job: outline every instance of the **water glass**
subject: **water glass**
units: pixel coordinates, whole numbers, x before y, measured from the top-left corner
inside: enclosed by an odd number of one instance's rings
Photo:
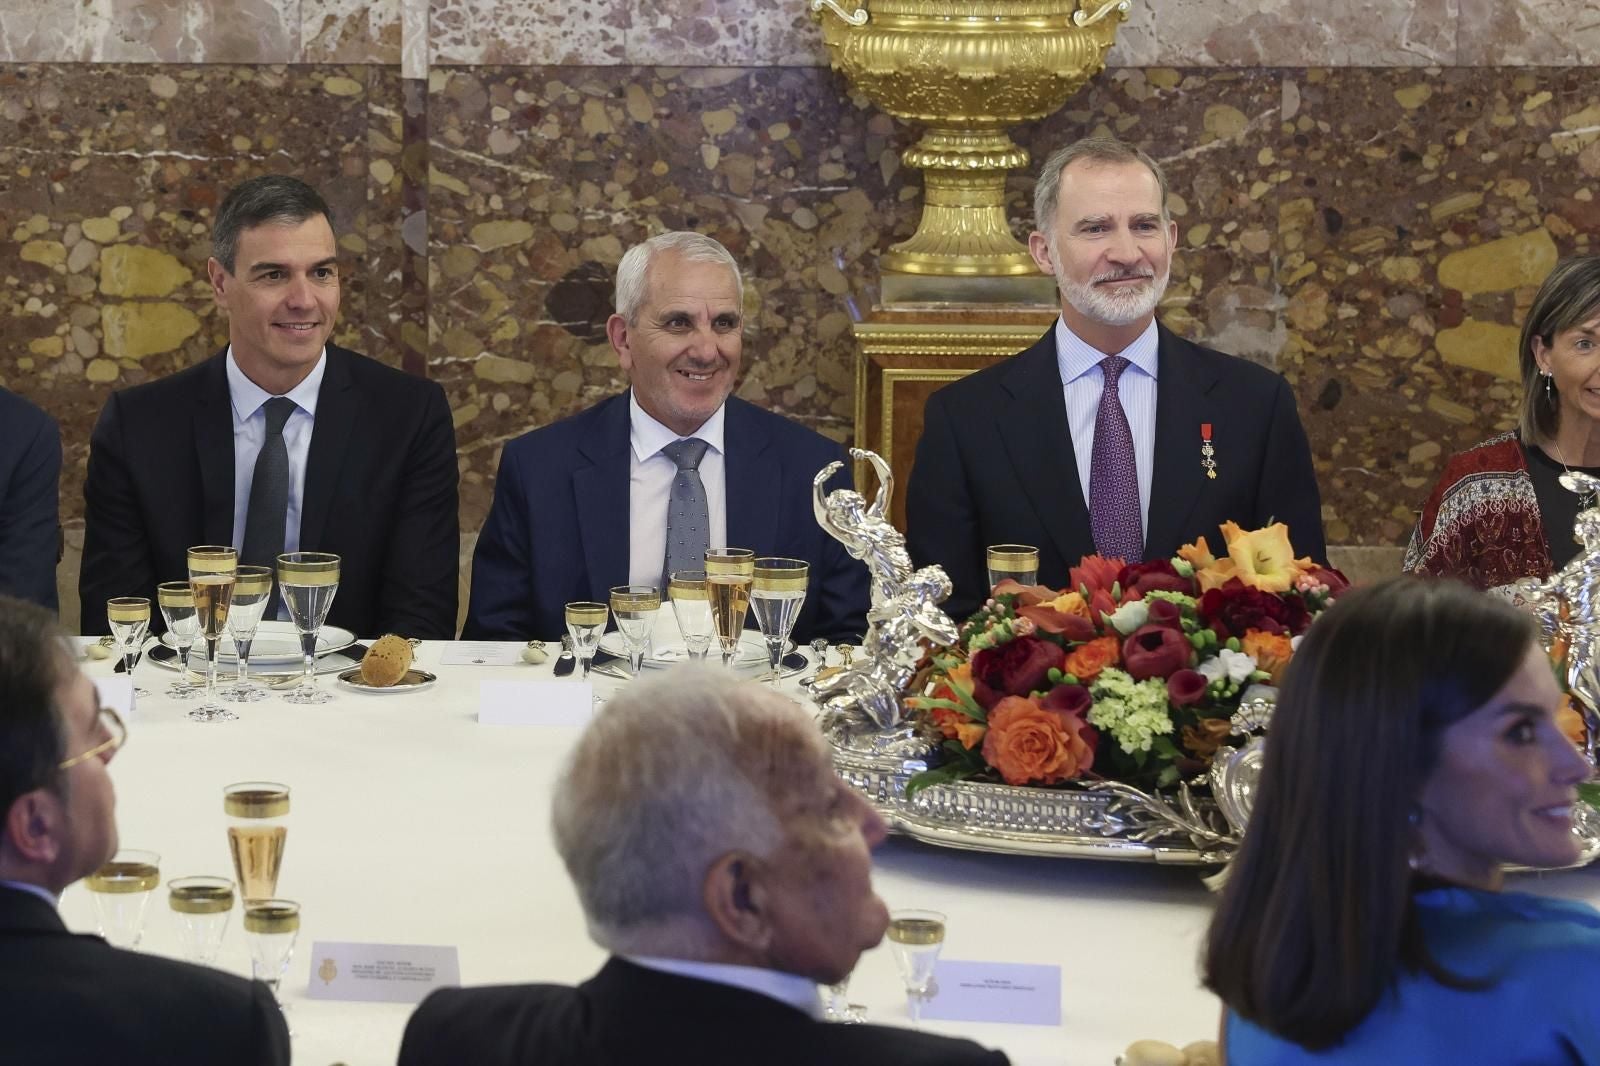
[[[264,611],[271,600],[274,572],[267,566],[241,565],[237,570],[232,606],[228,618],[228,631],[234,642],[237,662],[235,683],[222,691],[222,697],[230,702],[254,702],[267,699],[270,695],[262,686],[250,683],[248,674],[250,649]]]
[[[157,588],[159,607],[177,654],[178,677],[168,689],[167,695],[173,699],[184,700],[192,697],[197,687],[189,678],[189,657],[197,638],[199,627],[192,588],[187,580],[160,583]]]
[[[668,592],[677,624],[687,652],[692,660],[700,662],[706,658],[714,632],[704,570],[680,570],[670,574]]]
[[[1039,551],[1037,547],[1017,544],[991,545],[987,550],[987,563],[989,586],[991,590],[1004,580],[1011,579],[1023,585],[1036,584],[1039,567]]]
[[[280,555],[277,560],[277,577],[282,600],[298,632],[302,646],[303,672],[301,686],[284,697],[287,702],[311,706],[329,701],[332,697],[316,688],[315,667],[318,637],[339,586],[341,560],[339,555],[316,552],[297,552]]]
[[[609,617],[609,608],[607,604],[590,601],[574,601],[566,604],[564,610],[565,621],[574,654],[582,666],[582,678],[588,681],[594,656]]]
[[[781,664],[789,638],[806,597],[809,568],[805,561],[791,558],[763,557],[755,559],[750,604],[766,643],[769,663],[768,683],[776,684],[780,677]]]
[[[201,965],[210,965],[217,957],[235,900],[234,883],[226,878],[207,876],[195,876],[175,879],[169,882],[169,905],[178,927],[178,939],[185,956],[190,960]]]
[[[616,586],[609,590],[611,610],[629,657],[631,675],[636,679],[640,672],[645,651],[649,644],[660,605],[659,591],[655,586],[637,585]]]
[[[84,880],[93,900],[99,934],[113,946],[131,949],[138,945],[142,937],[144,914],[152,892],[160,883],[159,856],[155,852],[133,849],[121,849],[105,864]]]

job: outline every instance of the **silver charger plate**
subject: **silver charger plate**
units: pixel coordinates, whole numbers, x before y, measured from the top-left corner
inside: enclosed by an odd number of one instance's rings
[[[394,694],[420,691],[433,686],[437,680],[437,675],[427,671],[414,668],[408,670],[404,676],[392,686],[375,686],[364,681],[359,666],[337,674],[337,683],[342,687],[355,691],[376,694]]]
[[[277,667],[299,664],[302,660],[299,634],[293,623],[286,620],[266,620],[259,623],[250,651],[250,662],[252,670],[258,667]],[[316,655],[320,657],[348,648],[357,641],[353,632],[338,626],[324,625],[319,632]],[[232,638],[225,636],[218,642],[217,663],[236,664],[237,658]],[[175,648],[170,631],[161,635],[162,644],[170,648]],[[204,645],[202,640],[195,647],[203,651]]]
[[[303,663],[298,656],[294,659],[268,663],[261,662],[252,654],[250,662],[250,679],[268,685],[302,675]],[[339,672],[360,664],[340,651],[321,655],[315,660],[314,673],[320,675]],[[176,650],[153,643],[146,652],[145,658],[160,668],[173,671],[178,671]],[[218,654],[218,684],[231,683],[237,671],[237,663],[230,658],[226,663]],[[204,647],[191,648],[189,666],[191,673],[203,675],[207,668]]]

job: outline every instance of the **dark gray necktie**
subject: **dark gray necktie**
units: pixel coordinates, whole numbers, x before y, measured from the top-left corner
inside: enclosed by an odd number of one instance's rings
[[[255,465],[251,486],[240,563],[275,567],[277,556],[284,552],[289,488],[289,467],[287,447],[283,434],[284,426],[297,405],[286,397],[275,397],[265,402],[266,435]],[[273,601],[269,601],[268,613],[263,617],[273,617],[272,609]]]
[[[674,461],[678,469],[672,484],[669,500],[664,571],[661,587],[665,588],[671,573],[678,570],[696,570],[704,568],[704,554],[709,545],[709,516],[706,494],[698,467],[708,447],[707,441],[695,438],[676,440],[662,449],[662,453]]]

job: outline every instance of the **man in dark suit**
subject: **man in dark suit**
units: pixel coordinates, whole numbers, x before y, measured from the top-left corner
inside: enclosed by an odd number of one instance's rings
[[[292,178],[266,175],[232,189],[219,208],[208,269],[215,297],[229,317],[229,347],[205,362],[162,379],[111,395],[93,432],[87,478],[85,547],[80,583],[84,633],[105,632],[105,600],[117,595],[149,595],[157,582],[186,576],[186,549],[197,544],[231,544],[240,551],[240,563],[272,566],[281,552],[316,551],[341,555],[341,585],[326,621],[364,635],[392,632],[411,637],[450,639],[455,632],[459,546],[454,429],[442,388],[328,343],[338,312],[340,286],[335,239],[326,204],[312,188]]]
[[[629,584],[662,586],[670,570],[702,568],[704,548],[731,546],[806,560],[810,566],[808,595],[793,632],[795,640],[861,635],[869,598],[867,572],[812,517],[812,480],[822,467],[845,458],[837,443],[731,395],[740,367],[742,348],[742,284],[735,260],[718,242],[697,233],[677,232],[658,236],[628,251],[618,267],[617,311],[607,322],[609,338],[632,387],[566,420],[523,435],[504,446],[490,513],[477,543],[465,637],[481,639],[548,638],[564,632],[563,604],[575,600],[606,601],[609,587]],[[848,474],[839,474],[829,486],[849,486]]]
[[[907,545],[918,564],[939,563],[947,569],[955,590],[945,609],[962,619],[988,596],[985,547],[1003,542],[1035,545],[1040,551],[1039,583],[1060,588],[1081,556],[1096,553],[1130,562],[1163,559],[1203,534],[1216,554],[1223,554],[1219,524],[1232,520],[1248,530],[1275,521],[1287,523],[1297,553],[1325,559],[1320,503],[1310,452],[1290,388],[1281,376],[1256,364],[1189,343],[1157,324],[1154,312],[1167,284],[1177,229],[1167,210],[1167,186],[1159,166],[1141,151],[1113,140],[1093,137],[1059,150],[1044,164],[1034,197],[1037,226],[1028,246],[1040,268],[1058,278],[1062,317],[1032,348],[941,389],[930,396],[907,495]]]
[[[780,694],[707,667],[685,667],[629,687],[600,712],[580,739],[555,789],[552,820],[555,843],[576,888],[591,935],[613,954],[596,976],[578,986],[528,985],[438,991],[424,1001],[407,1025],[399,1065],[563,1063],[621,1066],[667,1061],[702,1066],[878,1066],[1004,1066],[1005,1056],[964,1040],[874,1025],[834,1025],[822,1021],[816,985],[841,982],[885,933],[889,915],[871,886],[871,853],[887,830],[872,806],[834,773],[829,747],[805,711]]]
[[[51,416],[18,395],[0,387],[0,592],[26,599],[54,611],[58,605],[55,575],[61,544],[59,517],[59,478],[62,456],[59,431]]]
[[[267,986],[216,970],[113,948],[98,937],[69,933],[57,912],[56,900],[66,886],[99,868],[117,849],[113,790],[107,767],[126,735],[113,711],[101,710],[94,685],[76,666],[50,612],[25,602],[0,595],[0,1062],[44,1066],[73,1066],[101,1062],[195,1066],[288,1064],[291,1055],[286,1024]]]

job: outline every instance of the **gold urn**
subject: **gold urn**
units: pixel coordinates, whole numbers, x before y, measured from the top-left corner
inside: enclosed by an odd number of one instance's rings
[[[885,271],[935,278],[1001,278],[1038,274],[1026,248],[1010,231],[1005,210],[1006,171],[1027,165],[1030,156],[1007,135],[1006,127],[1050,115],[1104,67],[1104,58],[1129,7],[1129,0],[865,0],[869,7],[847,12],[834,0],[812,0],[833,65],[855,87],[892,115],[925,126],[922,138],[902,155],[905,165],[925,170],[925,201],[918,228],[911,238],[890,248],[880,262]]]

